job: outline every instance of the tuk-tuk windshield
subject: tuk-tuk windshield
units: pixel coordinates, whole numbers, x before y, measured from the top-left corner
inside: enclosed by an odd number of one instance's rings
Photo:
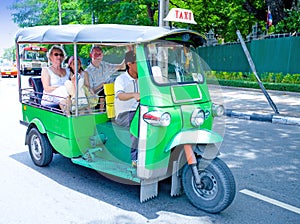
[[[146,49],[148,57],[148,60],[150,64],[154,81],[159,84],[166,84],[164,85],[179,83],[204,83],[204,73],[201,66],[200,61],[199,55],[195,52],[195,49],[188,46],[176,43],[164,41],[159,41],[157,42],[152,42],[146,45]]]

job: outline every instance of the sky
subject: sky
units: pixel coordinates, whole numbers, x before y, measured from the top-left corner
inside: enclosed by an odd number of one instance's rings
[[[5,48],[8,48],[14,46],[14,37],[16,33],[19,28],[17,24],[14,23],[12,19],[11,12],[7,7],[11,5],[12,5],[15,0],[1,0],[0,7],[0,57],[3,53]]]

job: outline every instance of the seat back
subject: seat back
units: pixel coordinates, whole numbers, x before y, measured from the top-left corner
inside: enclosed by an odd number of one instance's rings
[[[35,99],[33,99],[35,103],[40,104],[41,104],[41,100],[43,95],[43,85],[40,77],[30,77],[28,81],[29,81],[29,86],[31,86],[32,87],[34,91]]]
[[[115,95],[114,94],[114,83],[108,83],[103,85],[104,89],[104,90],[106,106],[107,117],[110,118],[114,118],[115,116],[114,99]]]

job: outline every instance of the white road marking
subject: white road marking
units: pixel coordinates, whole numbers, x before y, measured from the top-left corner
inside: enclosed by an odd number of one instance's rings
[[[296,213],[299,214],[300,214],[300,209],[296,207],[279,201],[262,195],[246,189],[244,189],[240,191],[240,192],[247,195],[264,201],[272,204],[283,208]]]

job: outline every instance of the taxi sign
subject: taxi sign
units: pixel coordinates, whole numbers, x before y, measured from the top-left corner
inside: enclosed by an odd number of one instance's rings
[[[178,22],[194,24],[197,24],[194,19],[193,12],[190,10],[183,9],[179,8],[172,8],[169,12],[166,18],[162,19],[165,21]]]

